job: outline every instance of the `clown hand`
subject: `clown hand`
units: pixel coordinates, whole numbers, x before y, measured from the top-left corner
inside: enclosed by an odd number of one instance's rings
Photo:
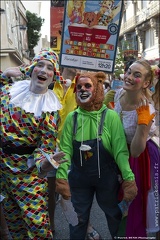
[[[12,77],[22,77],[23,76],[23,72],[21,70],[24,65],[21,65],[17,67],[10,67],[5,70],[2,75],[2,78],[4,76],[9,78]]]

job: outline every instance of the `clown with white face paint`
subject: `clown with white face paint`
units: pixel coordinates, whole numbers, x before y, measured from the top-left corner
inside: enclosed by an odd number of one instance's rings
[[[78,81],[76,85],[76,97],[77,105],[88,111],[95,111],[100,109],[102,105],[104,97],[103,83],[105,79],[104,80],[104,75],[102,75],[103,78],[98,81],[97,78],[97,76],[93,73],[82,73],[79,79],[77,75],[77,77]]]
[[[17,81],[12,85],[5,85],[1,90],[1,142],[0,146],[1,162],[1,190],[5,197],[3,202],[3,206],[9,230],[13,239],[51,239],[52,235],[49,224],[48,207],[48,188],[46,176],[48,172],[57,167],[57,163],[60,164],[65,161],[60,159],[66,155],[62,152],[56,153],[56,142],[58,131],[59,115],[58,110],[61,110],[61,105],[54,92],[48,89],[49,84],[53,81],[61,81],[59,70],[58,57],[51,49],[44,49],[33,58],[31,65],[22,70],[28,76],[30,76],[30,80]],[[22,74],[21,69],[12,67],[5,70],[0,78],[6,78],[17,76]]]
[[[77,97],[78,101],[80,101],[82,103],[87,103],[87,102],[92,100],[93,93],[94,87],[92,82],[90,78],[84,78],[82,77],[79,81],[79,83],[76,88],[77,90]]]
[[[118,205],[118,195],[119,183],[118,178],[119,168],[122,174],[123,180],[124,196],[124,200],[129,201],[133,200],[137,194],[137,190],[134,179],[134,175],[131,170],[129,165],[128,158],[129,157],[124,132],[119,117],[114,111],[107,109],[105,105],[103,104],[104,96],[103,84],[106,78],[106,74],[102,72],[87,72],[85,73],[77,74],[76,80],[75,91],[78,108],[74,111],[69,113],[65,121],[60,141],[60,149],[66,154],[64,158],[69,160],[69,161],[61,165],[57,171],[56,176],[56,191],[60,193],[64,199],[69,199],[70,197],[79,219],[78,225],[74,226],[70,226],[70,239],[85,239],[90,212],[93,200],[95,194],[99,205],[104,212],[106,217],[111,235],[114,239],[117,233],[122,214]],[[67,174],[69,168],[72,170]]]
[[[48,87],[53,80],[54,73],[53,69],[53,65],[50,61],[46,60],[40,60],[34,68],[32,74],[32,81],[30,86],[30,90],[35,93],[43,93],[47,92],[48,88]]]

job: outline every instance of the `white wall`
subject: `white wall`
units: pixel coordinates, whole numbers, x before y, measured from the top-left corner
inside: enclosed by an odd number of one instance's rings
[[[134,10],[133,6],[132,1],[128,0],[127,3],[126,16],[126,20],[128,20],[132,17],[134,16]]]

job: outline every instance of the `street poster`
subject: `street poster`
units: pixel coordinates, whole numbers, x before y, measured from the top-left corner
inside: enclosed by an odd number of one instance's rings
[[[124,82],[123,81],[118,79],[114,79],[113,81],[112,79],[111,88],[113,90],[115,90],[123,87]]]
[[[93,71],[103,71],[109,73],[113,73],[114,69],[116,55],[117,45],[119,34],[122,15],[123,1],[121,0],[111,0],[107,1],[103,0],[102,1],[90,0],[76,1],[78,0],[66,0],[64,8],[64,14],[62,34],[61,44],[60,59],[60,65],[66,67],[70,67]]]
[[[50,17],[50,47],[58,54],[60,53],[61,45],[61,36],[63,20],[64,10],[64,1],[55,1],[51,0]]]

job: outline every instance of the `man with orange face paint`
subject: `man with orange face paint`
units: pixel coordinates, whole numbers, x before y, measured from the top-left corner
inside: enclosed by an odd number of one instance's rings
[[[30,77],[30,80],[17,81],[12,85],[5,85],[1,90],[1,143],[0,147],[1,161],[1,189],[4,196],[3,207],[9,230],[12,238],[21,240],[24,239],[37,239],[41,240],[48,239],[52,239],[52,235],[49,224],[48,207],[48,186],[46,176],[48,172],[59,166],[56,166],[63,162],[64,152],[56,153],[56,142],[58,130],[59,116],[58,111],[62,106],[53,91],[48,89],[49,84],[54,80],[60,82],[60,75],[57,55],[50,49],[45,49],[33,58],[31,65],[24,70],[25,74]],[[16,67],[6,69],[1,75],[1,79],[7,79],[12,76],[22,76],[21,68]]]

